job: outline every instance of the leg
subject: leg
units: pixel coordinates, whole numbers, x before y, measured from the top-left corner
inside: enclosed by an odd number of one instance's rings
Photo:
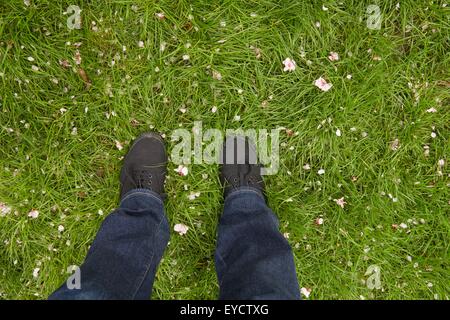
[[[267,205],[264,196],[265,187],[261,174],[261,167],[257,162],[257,155],[255,147],[250,140],[240,136],[231,136],[226,139],[220,158],[221,164],[220,178],[224,188],[224,211],[219,224],[218,237],[216,253],[216,267],[220,288],[220,299],[300,299],[300,294],[292,251],[288,243],[278,230],[278,220]]]
[[[158,265],[169,240],[169,227],[164,212],[162,200],[157,194],[146,189],[135,189],[130,192],[122,199],[120,207],[107,217],[103,223],[89,251],[85,261],[80,267],[81,283],[81,289],[68,289],[66,282],[48,298],[51,299],[148,299],[151,294],[153,282]]]
[[[266,204],[262,195],[258,192],[251,189],[242,188],[229,194],[225,201],[223,214],[220,220],[216,256],[216,267],[220,288],[220,299],[300,299],[299,289],[292,252],[288,243],[278,229],[278,220]]]
[[[120,207],[105,219],[89,251],[85,261],[80,268],[81,289],[69,289],[66,282],[48,298],[53,299],[148,299],[151,294],[153,282],[157,268],[169,239],[169,227],[164,212],[163,204],[165,176],[167,172],[167,155],[163,140],[159,135],[152,133],[144,133],[134,142],[125,158],[120,177],[121,188],[120,195],[121,200]]]

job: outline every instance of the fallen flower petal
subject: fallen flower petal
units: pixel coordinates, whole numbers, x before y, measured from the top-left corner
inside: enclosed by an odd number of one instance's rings
[[[39,211],[35,210],[31,210],[28,214],[28,218],[29,217],[33,219],[37,218],[39,215]]]
[[[174,169],[174,171],[178,173],[181,176],[186,176],[188,173],[188,168],[182,165],[179,165],[177,169]]]
[[[330,56],[329,54],[328,59],[331,61],[337,61],[339,60],[339,56],[338,53],[334,52],[330,52]]]
[[[182,235],[186,234],[189,228],[189,227],[183,224],[176,224],[174,227],[174,231],[180,234],[181,235]]]
[[[338,206],[339,205],[341,208],[345,208],[344,207],[346,203],[344,199],[344,197],[338,199],[334,199],[334,200]]]
[[[293,60],[289,58],[286,58],[282,63],[284,64],[284,68],[283,71],[294,71],[296,67],[296,62]]]
[[[311,288],[306,288],[302,287],[300,291],[301,291],[301,293],[305,298],[309,298],[310,294],[312,290]]]
[[[123,146],[121,142],[117,140],[115,140],[115,144],[117,149],[120,150],[124,149],[123,148]]]
[[[332,84],[327,82],[326,80],[321,77],[316,80],[315,79],[314,85],[323,91],[326,92],[330,90],[332,86]]]

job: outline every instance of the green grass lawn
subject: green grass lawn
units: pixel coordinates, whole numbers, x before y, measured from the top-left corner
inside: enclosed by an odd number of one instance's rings
[[[266,179],[269,204],[280,219],[280,228],[293,248],[300,286],[311,289],[310,299],[450,299],[449,145],[450,113],[449,8],[444,1],[384,1],[307,1],[231,0],[225,1],[63,0],[31,0],[28,7],[23,0],[6,0],[0,3],[0,299],[44,299],[67,279],[67,266],[80,265],[104,217],[118,205],[120,166],[128,144],[142,132],[152,129],[165,134],[169,150],[175,145],[169,139],[175,128],[192,128],[194,121],[203,121],[203,128],[287,128],[280,135],[280,171]],[[190,228],[185,236],[173,232],[156,277],[152,299],[214,299],[219,295],[214,260],[217,223],[223,205],[217,165],[189,165],[189,175],[177,176],[174,163],[169,163],[166,210],[170,224],[184,223]],[[366,6],[378,3],[382,12],[381,30],[367,28]],[[63,14],[71,4],[81,7],[81,29],[70,30],[65,23],[71,13]],[[366,285],[369,265],[380,267],[381,288],[372,290]],[[334,86],[326,92],[314,86],[314,81],[321,76]],[[288,57],[296,61],[296,70],[284,73],[282,61]],[[329,61],[330,52],[338,52],[339,60]],[[191,192],[201,192],[196,200],[187,200]],[[334,200],[344,197],[346,204],[342,209]],[[40,212],[37,218],[28,217],[31,209]],[[166,19],[160,19],[154,14],[163,13]]]

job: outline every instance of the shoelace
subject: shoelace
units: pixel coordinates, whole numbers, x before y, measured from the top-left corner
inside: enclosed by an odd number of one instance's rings
[[[136,169],[134,170],[133,171],[133,176],[137,184],[138,189],[139,188],[145,188],[153,190],[152,186],[152,182],[153,174],[147,169]]]
[[[233,186],[236,187],[240,185],[244,185],[251,186],[257,184],[256,177],[256,176],[252,174],[249,164],[244,167],[247,169],[243,170],[242,171],[242,167],[240,167],[239,174],[239,180],[236,176],[233,180],[234,180]]]

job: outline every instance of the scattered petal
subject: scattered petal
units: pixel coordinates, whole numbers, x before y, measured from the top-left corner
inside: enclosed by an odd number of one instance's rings
[[[4,216],[9,213],[11,212],[11,207],[8,206],[4,203],[0,202],[0,216]]]
[[[315,219],[315,224],[318,225],[322,225],[324,221],[325,220],[321,217]]]
[[[325,172],[325,170],[323,169],[319,169],[318,172],[319,175],[323,175]]]
[[[213,69],[212,74],[213,79],[221,81],[219,80],[222,80],[222,76],[220,72],[214,70]]]
[[[188,175],[188,168],[182,165],[179,165],[177,169],[173,169],[181,176],[184,176]]]
[[[296,67],[296,62],[293,60],[289,58],[286,58],[282,63],[284,64],[284,68],[283,71],[294,71]]]
[[[28,217],[33,218],[31,219],[36,219],[39,215],[39,211],[37,210],[32,210],[28,213]]]
[[[391,150],[396,151],[399,149],[400,145],[399,141],[400,140],[396,139],[395,140],[391,142],[390,147]]]
[[[309,298],[310,295],[312,290],[311,288],[306,288],[302,287],[300,291],[301,291],[302,296],[306,297],[304,298]]]
[[[427,108],[426,112],[431,113],[435,113],[438,111],[433,107],[428,109]]]
[[[33,271],[32,276],[33,274],[33,278],[38,278],[39,274],[40,268],[35,268]]]
[[[192,192],[186,197],[190,200],[194,200],[199,197],[201,193],[199,192]]]
[[[189,228],[189,227],[183,224],[176,224],[174,227],[174,231],[181,235],[185,235],[187,232]]]
[[[341,136],[341,132],[340,129],[337,129],[336,132],[336,136],[340,137]]]
[[[339,60],[339,56],[338,53],[334,52],[330,52],[329,56],[328,57],[329,60],[332,61],[337,61]]]
[[[64,229],[65,229],[63,225],[59,225],[58,228],[58,230],[60,233],[64,231]]]
[[[344,199],[344,197],[338,199],[334,199],[334,200],[338,206],[339,205],[341,208],[345,208],[344,207],[346,203]]]
[[[80,65],[81,63],[81,55],[79,51],[77,49],[74,56],[74,60],[77,65]]]
[[[122,150],[123,148],[123,146],[121,142],[117,140],[115,140],[115,145],[118,150]]]
[[[155,16],[160,20],[164,20],[165,18],[165,17],[164,13],[158,12],[160,13],[156,13]]]
[[[315,79],[314,85],[320,89],[325,92],[329,91],[331,89],[332,85],[331,83],[327,83],[327,81],[321,77],[316,80]]]

